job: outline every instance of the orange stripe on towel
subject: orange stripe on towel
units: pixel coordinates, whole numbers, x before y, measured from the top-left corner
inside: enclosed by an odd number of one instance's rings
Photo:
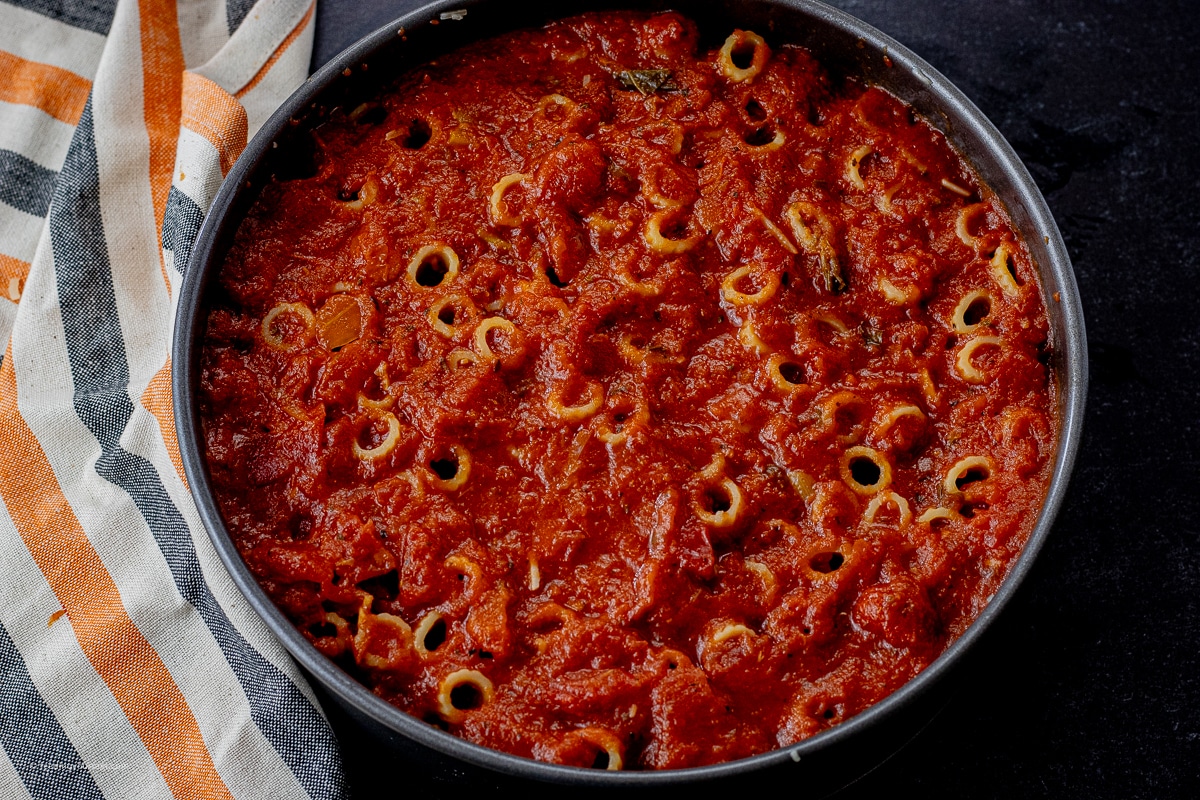
[[[172,375],[172,361],[168,358],[166,362],[149,382],[141,397],[141,403],[157,420],[167,452],[178,475],[186,487],[187,481],[178,444],[173,412]]]
[[[0,475],[0,493],[18,533],[70,619],[80,648],[107,686],[146,747],[175,798],[232,798],[214,765],[195,717],[162,659],[127,614],[115,582],[91,544],[60,489],[44,451],[19,412],[11,346],[0,368]]]
[[[90,81],[71,72],[54,66],[26,60],[7,52],[0,51],[0,97],[2,101],[35,107],[55,118],[71,125],[76,125],[83,113],[92,85]]]
[[[24,284],[30,269],[30,264],[0,253],[0,295],[14,302],[18,302],[23,292]]]
[[[312,19],[315,8],[315,2],[310,5],[303,17],[259,70],[246,85],[236,92],[236,97],[241,98],[258,84],[300,35]]]
[[[223,175],[227,174],[233,163],[245,148],[248,136],[248,121],[246,111],[239,101],[213,81],[191,72],[184,72],[182,87],[182,125],[207,139],[217,150]]]
[[[178,23],[176,0],[141,0],[138,4],[143,74],[143,117],[149,140],[149,181],[157,232],[162,230],[167,200],[172,181],[182,112],[182,86],[184,67]],[[170,288],[163,255],[160,248],[160,268],[168,293]]]

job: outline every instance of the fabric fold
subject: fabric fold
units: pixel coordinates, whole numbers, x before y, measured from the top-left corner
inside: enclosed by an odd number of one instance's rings
[[[9,344],[0,365],[0,561],[7,583],[0,591],[0,795],[37,798],[345,798],[346,784],[334,734],[297,668],[233,585],[199,520],[182,475],[172,416],[169,354],[176,299],[199,227],[221,181],[259,123],[305,79],[312,43],[313,5],[293,0],[228,1],[215,13],[181,12],[173,0],[44,3],[37,0],[0,1],[0,30],[16,28],[45,45],[37,54],[0,33],[0,65],[12,65],[17,80],[0,89],[0,331]],[[203,39],[207,64],[187,64],[183,42]],[[206,67],[246,80],[228,87],[203,74]]]

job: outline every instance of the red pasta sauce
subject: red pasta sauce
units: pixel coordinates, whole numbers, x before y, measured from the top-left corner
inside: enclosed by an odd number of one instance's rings
[[[781,747],[818,733],[879,701],[928,666],[988,603],[1026,541],[1044,497],[1055,439],[1047,321],[1034,266],[1001,205],[933,128],[884,91],[828,76],[807,51],[737,30],[721,50],[701,51],[694,23],[676,14],[608,13],[582,16],[471,46],[404,75],[369,104],[334,111],[315,132],[316,175],[266,184],[225,261],[205,334],[200,398],[209,466],[220,508],[240,552],[269,595],[315,645],[390,703],[470,741],[536,759],[583,766],[657,770],[711,764]]]

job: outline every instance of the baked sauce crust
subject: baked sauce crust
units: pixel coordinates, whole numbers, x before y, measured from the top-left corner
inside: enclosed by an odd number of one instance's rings
[[[201,404],[212,485],[239,551],[271,597],[317,647],[394,705],[485,746],[562,764],[673,769],[739,758],[803,740],[881,700],[931,663],[986,605],[1026,541],[1044,497],[1055,439],[1047,321],[1033,265],[1000,204],[932,128],[883,91],[829,78],[807,51],[735,31],[723,51],[699,52],[696,27],[681,15],[587,14],[483,43],[406,74],[375,102],[336,111],[313,134],[316,174],[267,184],[223,266],[204,341]]]

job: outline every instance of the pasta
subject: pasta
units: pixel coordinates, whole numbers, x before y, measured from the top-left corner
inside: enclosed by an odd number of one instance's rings
[[[446,676],[438,686],[438,707],[442,718],[449,722],[460,722],[472,711],[491,701],[494,689],[491,681],[477,670],[460,669]]]
[[[1031,531],[1048,479],[1055,432],[1046,315],[1032,260],[1001,205],[935,130],[882,90],[830,78],[808,52],[749,30],[722,31],[721,47],[702,53],[698,29],[680,14],[612,12],[578,17],[473,46],[390,82],[364,106],[330,110],[313,136],[315,174],[274,178],[264,186],[224,263],[204,340],[200,403],[209,468],[221,510],[250,569],[307,640],[388,702],[458,737],[523,756],[596,770],[674,769],[740,758],[808,738],[878,702],[938,657],[987,604]]]
[[[493,185],[491,192],[489,208],[492,220],[496,225],[517,226],[520,222],[520,218],[509,211],[504,198],[507,191],[513,186],[531,177],[521,173],[510,173],[502,178]]]
[[[261,334],[264,341],[274,348],[282,350],[293,350],[302,346],[311,335],[315,322],[315,318],[308,306],[298,303],[282,303],[269,310],[261,322]],[[299,322],[299,331],[290,332],[283,329],[277,323],[281,322],[281,316],[285,319],[291,317]]]
[[[756,265],[745,265],[728,274],[722,284],[722,294],[726,301],[735,305],[761,305],[773,298],[779,287],[779,278],[775,274],[755,275],[762,272],[761,268],[756,269]],[[739,287],[743,282],[749,280],[752,275],[762,283],[754,292],[745,291]]]
[[[419,249],[410,261],[407,270],[409,280],[413,286],[425,288],[453,282],[457,278],[459,270],[459,260],[455,250],[444,244],[425,245]]]

